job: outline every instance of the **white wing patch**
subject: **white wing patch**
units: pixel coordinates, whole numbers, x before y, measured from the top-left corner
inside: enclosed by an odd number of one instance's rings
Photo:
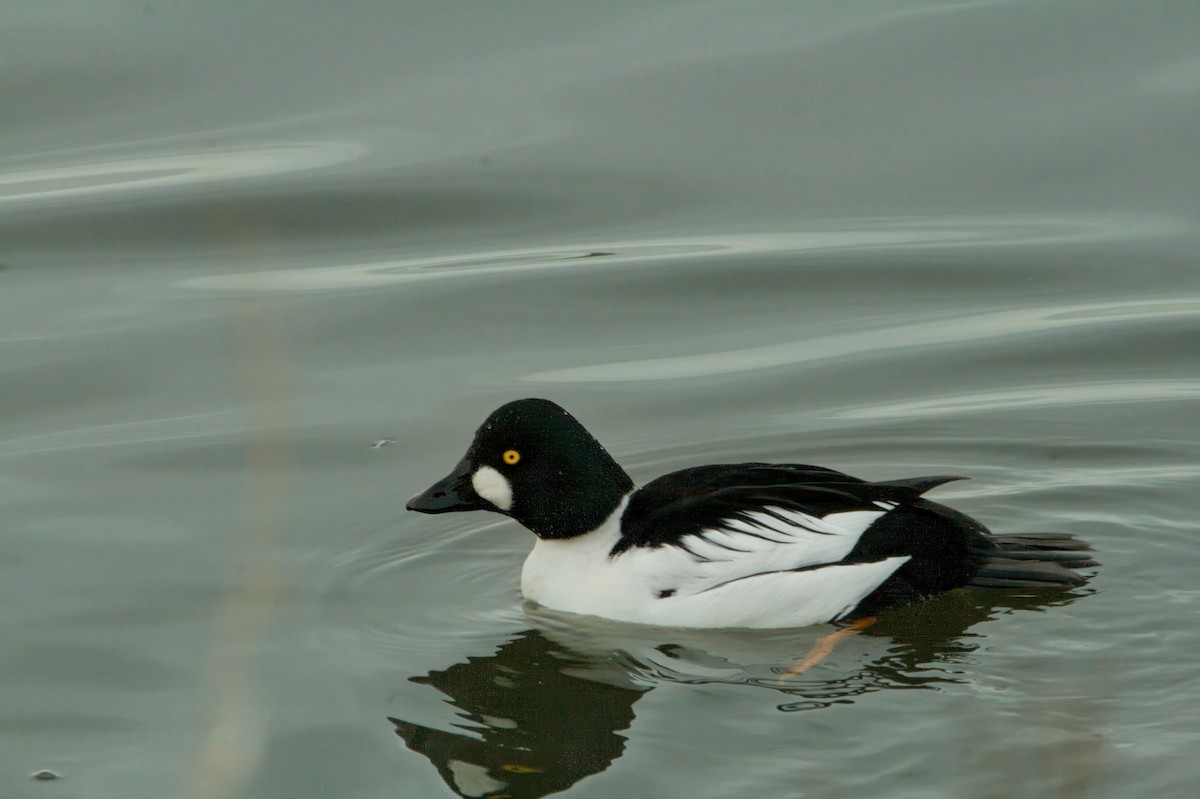
[[[817,517],[793,510],[766,508],[724,522],[719,526],[687,536],[674,545],[640,551],[645,555],[662,554],[663,566],[682,560],[678,556],[681,551],[696,567],[711,563],[718,566],[710,571],[724,581],[751,574],[780,570],[792,570],[840,561],[854,548],[863,532],[887,511],[852,511]]]
[[[683,539],[675,545],[630,549],[612,560],[618,570],[624,557],[634,583],[657,591],[626,611],[630,620],[673,625],[759,627],[797,626],[833,620],[845,614],[909,559],[903,556],[872,563],[847,564],[839,562],[852,551],[863,533],[890,509],[858,510],[816,517],[798,511],[772,507],[749,513]]]

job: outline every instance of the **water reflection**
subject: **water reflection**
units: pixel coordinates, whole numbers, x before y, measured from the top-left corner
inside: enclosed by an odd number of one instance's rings
[[[515,635],[490,655],[468,656],[465,661],[409,680],[438,689],[457,710],[451,731],[389,717],[407,747],[428,757],[452,791],[463,797],[540,797],[567,789],[583,778],[604,771],[624,752],[627,738],[619,733],[632,726],[635,703],[657,684],[668,682],[696,684],[725,683],[769,690],[782,699],[776,706],[784,712],[820,709],[885,689],[929,690],[967,680],[969,655],[979,646],[980,634],[966,632],[974,624],[1017,610],[1036,610],[1070,603],[1087,591],[1016,594],[973,590],[952,592],[930,602],[890,612],[854,643],[799,677],[783,678],[788,667],[827,632],[827,627],[796,631],[691,631],[639,628],[538,611],[529,612],[537,627]]]
[[[464,720],[454,724],[470,734],[443,731],[392,718],[397,733],[411,749],[428,757],[451,788],[462,797],[537,797],[564,790],[582,778],[605,770],[623,751],[625,739],[616,733],[629,727],[634,717],[632,706],[646,689],[637,687],[620,669],[597,670],[602,661],[569,649],[532,629],[508,641],[491,656],[475,657],[412,681],[433,686],[450,698]],[[614,683],[595,678],[605,674],[618,680]]]

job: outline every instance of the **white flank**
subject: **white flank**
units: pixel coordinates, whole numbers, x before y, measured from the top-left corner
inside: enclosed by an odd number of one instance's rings
[[[492,504],[501,511],[509,511],[512,506],[512,487],[508,480],[495,469],[489,466],[481,466],[472,476],[472,486],[478,495]]]
[[[779,509],[749,514],[749,521],[734,520],[680,541],[681,546],[635,547],[610,558],[609,553],[620,537],[620,518],[627,504],[623,501],[611,517],[593,532],[570,540],[538,540],[522,571],[522,591],[526,598],[553,609],[638,623],[683,627],[797,627],[833,621],[847,614],[910,558],[896,557],[870,563],[837,563],[854,548],[860,536],[884,511],[855,511],[818,517]]]
[[[731,582],[701,593],[661,600],[656,604],[647,604],[639,618],[628,620],[667,626],[776,628],[806,626],[834,621],[846,615],[909,559],[906,555],[872,563],[838,564],[800,572],[782,571],[758,575]],[[669,604],[677,599],[679,605],[672,609]]]

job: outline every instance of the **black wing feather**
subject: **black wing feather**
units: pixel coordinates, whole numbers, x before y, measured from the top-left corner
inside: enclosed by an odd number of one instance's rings
[[[909,478],[887,481],[876,482],[875,485],[909,488],[915,491],[919,494],[923,494],[935,488],[950,482],[970,479],[962,476],[944,476],[933,476]]]
[[[613,556],[634,547],[679,546],[688,536],[720,526],[721,522],[773,507],[797,511],[820,518],[832,513],[860,510],[879,510],[878,502],[905,504],[917,500],[924,491],[960,477],[927,477],[879,483],[872,483],[826,468],[795,464],[744,463],[705,466],[677,471],[654,480],[633,494],[622,518],[622,538],[612,551]]]

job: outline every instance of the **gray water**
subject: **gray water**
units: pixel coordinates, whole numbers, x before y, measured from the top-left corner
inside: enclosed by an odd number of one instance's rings
[[[567,3],[403,4],[73,2],[0,3],[0,797],[395,797],[568,795],[574,797],[1194,797],[1200,774],[1197,480],[1200,467],[1200,5],[1182,2]],[[741,459],[818,463],[874,480],[921,474],[968,474],[935,495],[1001,532],[1068,531],[1093,541],[1102,566],[1086,586],[1064,594],[958,593],[891,615],[801,676],[779,679],[830,627],[760,633],[653,630],[557,615],[522,605],[517,577],[532,536],[496,515],[408,515],[403,502],[448,470],[492,408],[519,396],[550,396],[576,414],[640,482],[678,467]]]

